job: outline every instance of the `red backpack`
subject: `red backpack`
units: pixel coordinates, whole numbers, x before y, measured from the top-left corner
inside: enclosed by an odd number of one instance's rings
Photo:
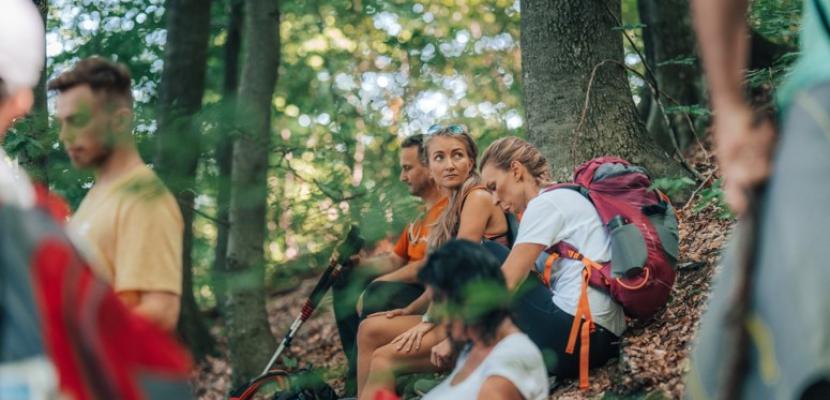
[[[677,219],[667,196],[652,187],[652,182],[644,169],[617,157],[601,157],[589,161],[576,168],[573,182],[554,185],[547,188],[545,192],[560,189],[576,190],[592,202],[611,239],[612,258],[610,262],[598,263],[581,254],[577,248],[565,242],[556,243],[545,251],[551,254],[546,261],[542,280],[549,286],[553,262],[560,257],[581,261],[584,265],[581,292],[566,351],[569,355],[574,352],[577,336],[581,337],[580,368],[580,388],[588,388],[588,369],[589,337],[594,328],[586,289],[590,285],[607,293],[622,306],[626,315],[645,321],[651,318],[667,303],[675,278],[675,267],[678,257],[678,241]],[[580,321],[584,319],[584,323],[580,333]]]
[[[72,399],[186,399],[192,397],[189,381],[192,365],[189,354],[173,337],[127,308],[108,284],[96,277],[65,234],[61,224],[66,219],[68,208],[62,201],[39,187],[35,206],[30,208],[0,203],[0,367],[4,366],[18,379],[6,380],[6,389],[24,391],[49,389],[40,381],[26,381],[27,360],[46,360],[52,367],[38,369],[54,371],[61,394]],[[0,385],[0,399],[8,394]]]

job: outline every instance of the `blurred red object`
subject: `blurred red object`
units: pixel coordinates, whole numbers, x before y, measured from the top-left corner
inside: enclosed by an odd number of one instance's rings
[[[400,396],[399,398],[393,391],[387,390],[380,390],[382,391],[378,391],[375,395],[374,400],[400,400]]]

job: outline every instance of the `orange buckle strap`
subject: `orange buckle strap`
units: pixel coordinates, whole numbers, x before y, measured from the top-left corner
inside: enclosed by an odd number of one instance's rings
[[[555,252],[550,254],[547,258],[545,262],[545,268],[542,277],[543,282],[547,287],[551,287],[551,282],[552,268],[553,264],[559,257],[558,253]]]
[[[593,322],[588,299],[588,287],[592,269],[597,267],[594,262],[580,254],[576,253],[585,266],[583,270],[583,276],[580,297],[572,326],[570,332],[568,342],[566,349],[566,354],[574,354],[577,337],[581,339],[579,375],[579,386],[581,390],[587,389],[589,382],[589,364],[590,334],[595,330],[595,326]]]

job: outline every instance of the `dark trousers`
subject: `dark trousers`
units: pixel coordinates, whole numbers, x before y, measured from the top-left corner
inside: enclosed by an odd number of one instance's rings
[[[553,303],[551,291],[540,282],[536,276],[532,275],[522,284],[514,298],[512,310],[514,322],[542,351],[549,374],[562,378],[570,378],[578,376],[581,340],[577,340],[577,345],[573,354],[569,354],[565,352],[574,317],[568,313],[562,310]],[[619,338],[614,334],[596,324],[596,330],[590,335],[589,368],[602,366],[609,360],[619,356]]]
[[[346,377],[346,395],[354,395],[356,391],[357,349],[357,333],[361,318],[356,311],[357,301],[363,292],[363,315],[405,307],[420,296],[425,291],[422,285],[397,282],[372,282],[377,275],[358,268],[351,270],[335,283],[333,287],[333,305],[337,326],[344,352],[348,361],[348,369]]]

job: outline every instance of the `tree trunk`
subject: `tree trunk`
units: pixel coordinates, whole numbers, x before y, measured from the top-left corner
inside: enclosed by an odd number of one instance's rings
[[[200,133],[192,118],[200,109],[204,92],[208,41],[210,30],[210,1],[198,0],[167,0],[167,43],[159,93],[157,148],[155,163],[158,172],[178,199],[184,222],[182,310],[177,329],[198,360],[215,351],[215,344],[207,329],[193,294],[192,250],[193,244],[193,210],[195,178],[200,152]]]
[[[274,339],[270,332],[265,309],[264,270],[264,253],[268,159],[270,150],[272,97],[276,82],[279,59],[279,14],[277,0],[246,0],[243,37],[245,42],[240,83],[237,99],[236,121],[240,131],[234,145],[228,249],[226,267],[233,275],[228,282],[228,296],[226,300],[226,324],[234,384],[239,384],[259,373],[267,361]]]
[[[750,69],[758,69],[771,67],[781,57],[788,53],[797,52],[799,48],[783,44],[776,43],[771,41],[758,32],[753,30],[750,34],[751,39],[750,46]]]
[[[641,22],[646,25],[643,31],[647,62],[654,73],[660,94],[660,101],[664,107],[677,106],[690,106],[702,103],[701,86],[701,70],[696,58],[696,43],[690,17],[688,0],[639,0],[638,5]],[[652,101],[647,122],[647,128],[652,138],[669,153],[674,151],[672,132],[666,124],[666,120],[658,102]],[[693,132],[685,113],[676,112],[668,116],[676,135],[676,143],[680,149],[686,148],[694,139]],[[692,58],[691,64],[677,62],[685,58]]]
[[[659,176],[686,176],[685,171],[647,138],[643,124],[637,117],[625,71],[618,63],[623,63],[623,46],[620,32],[612,29],[617,24],[611,14],[620,19],[620,0],[596,0],[574,1],[550,0],[523,0],[521,4],[521,37],[524,98],[529,140],[541,149],[551,164],[555,178],[568,179],[575,165],[590,158],[605,154],[615,154],[647,167]],[[584,123],[580,123],[589,86],[590,94]],[[596,73],[592,81],[592,72],[596,67]]]
[[[26,122],[28,126],[18,132],[30,137],[31,141],[24,146],[16,155],[20,163],[34,181],[48,186],[48,174],[47,170],[48,160],[47,156],[50,143],[48,122],[49,122],[46,91],[46,81],[47,77],[46,62],[44,66],[37,86],[34,90],[34,103],[32,111]],[[34,4],[38,7],[45,27],[48,8],[48,0],[34,0]]]
[[[226,278],[226,259],[229,227],[228,220],[228,212],[230,200],[230,182],[232,171],[232,163],[233,141],[232,137],[233,123],[225,125],[219,129],[215,152],[215,157],[218,169],[217,191],[217,241],[214,254],[213,275],[214,294],[216,298],[217,308],[221,315],[225,302],[226,287],[224,283]],[[226,112],[233,106],[236,92],[238,88],[238,74],[239,54],[241,43],[241,32],[243,13],[243,0],[230,0],[224,59],[225,69],[224,73],[223,102],[222,112]]]

